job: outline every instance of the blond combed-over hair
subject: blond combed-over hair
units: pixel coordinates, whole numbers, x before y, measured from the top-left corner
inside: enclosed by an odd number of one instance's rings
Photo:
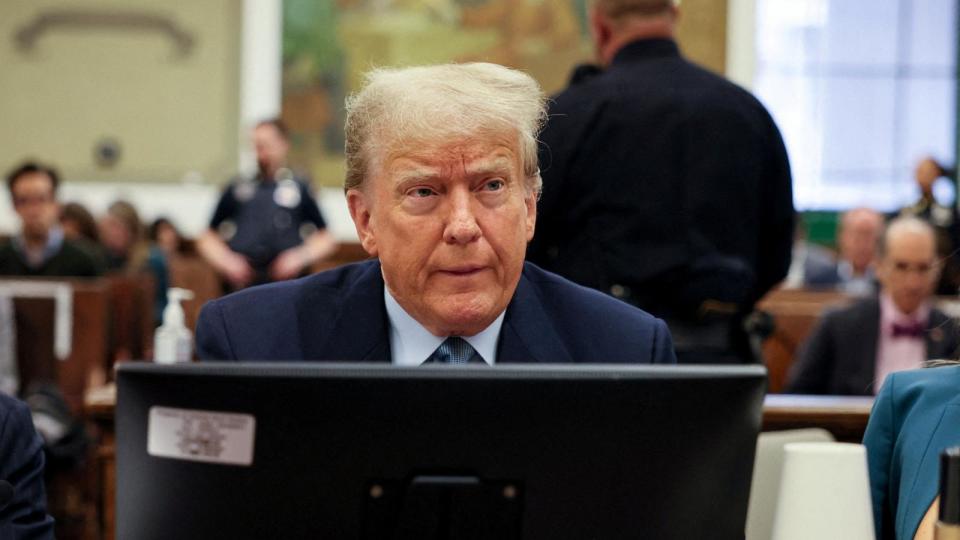
[[[362,188],[372,170],[391,153],[447,141],[474,140],[506,134],[517,138],[527,189],[539,195],[541,184],[537,156],[538,134],[546,119],[545,97],[536,80],[522,72],[491,63],[464,63],[398,68],[379,68],[367,73],[362,88],[346,100],[345,148],[347,170],[344,185],[345,190]]]

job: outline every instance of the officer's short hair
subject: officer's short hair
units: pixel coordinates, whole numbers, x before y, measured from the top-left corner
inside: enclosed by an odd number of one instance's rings
[[[679,0],[594,0],[593,5],[608,18],[615,20],[631,16],[637,16],[646,17],[659,15],[668,12],[670,8],[679,5]]]
[[[287,127],[283,120],[277,117],[259,121],[254,128],[259,128],[265,126],[273,126],[276,130],[285,141],[289,141],[289,132]]]

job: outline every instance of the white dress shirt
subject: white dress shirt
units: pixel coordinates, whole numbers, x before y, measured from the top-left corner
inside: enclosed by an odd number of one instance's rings
[[[402,308],[390,293],[388,287],[384,286],[384,299],[390,325],[390,345],[393,365],[402,366],[419,366],[433,353],[448,336],[439,337],[432,334]],[[473,336],[460,336],[471,345],[488,365],[495,365],[497,345],[505,314],[505,310],[484,330]]]

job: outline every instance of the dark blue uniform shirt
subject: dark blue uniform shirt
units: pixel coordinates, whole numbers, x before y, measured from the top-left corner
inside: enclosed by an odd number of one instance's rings
[[[230,249],[245,256],[258,275],[256,281],[263,282],[270,264],[282,251],[300,245],[305,237],[316,230],[324,229],[326,225],[318,207],[306,183],[282,169],[276,181],[266,180],[259,176],[253,180],[240,180],[231,182],[222,195],[210,223],[211,228],[225,233],[227,243]]]

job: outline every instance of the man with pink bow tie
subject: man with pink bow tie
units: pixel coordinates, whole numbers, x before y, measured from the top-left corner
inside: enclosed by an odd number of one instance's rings
[[[937,257],[935,235],[929,224],[916,218],[906,217],[890,221],[880,243],[877,276],[882,286],[879,294],[825,314],[800,351],[796,363],[791,367],[786,392],[793,393],[847,395],[875,395],[888,373],[920,367],[928,359],[955,358],[960,348],[960,332],[956,321],[932,306],[932,296],[939,274],[940,262]]]

